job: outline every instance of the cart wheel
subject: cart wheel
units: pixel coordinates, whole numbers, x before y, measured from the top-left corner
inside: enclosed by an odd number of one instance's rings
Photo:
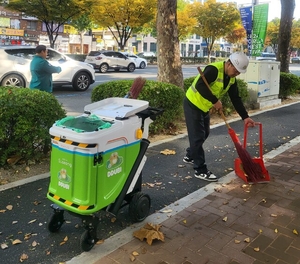
[[[47,225],[49,231],[53,233],[57,232],[61,227],[64,221],[62,217],[60,216],[62,215],[54,214],[53,214],[50,219],[48,223],[48,227]]]
[[[144,220],[148,215],[149,214],[151,201],[149,195],[141,193],[142,192],[138,192],[134,194],[131,201],[129,205],[129,214],[132,221],[136,222],[140,222]]]
[[[87,230],[85,230],[80,239],[80,245],[82,250],[85,251],[90,251],[92,249],[96,242],[97,241],[93,238],[92,237],[89,231]]]

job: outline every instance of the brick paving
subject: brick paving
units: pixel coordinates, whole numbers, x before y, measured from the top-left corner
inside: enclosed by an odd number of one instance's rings
[[[161,230],[165,236],[165,242],[154,240],[151,246],[146,243],[135,238],[98,260],[94,264],[202,264],[225,264],[260,264],[264,263],[289,264],[300,263],[300,236],[300,210],[300,143],[294,146],[266,162],[265,165],[271,177],[270,182],[251,185],[245,183],[237,177],[225,184],[220,184],[209,194],[161,223]]]

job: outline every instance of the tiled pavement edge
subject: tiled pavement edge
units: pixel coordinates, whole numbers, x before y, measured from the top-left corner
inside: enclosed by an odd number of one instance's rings
[[[190,264],[213,263],[246,264],[251,263],[255,264],[266,263],[287,264],[300,263],[300,238],[297,234],[300,230],[300,136],[264,156],[266,167],[271,177],[271,181],[265,184],[247,185],[232,172],[223,178],[217,183],[212,183],[169,206],[159,212],[148,217],[145,222],[130,227],[106,240],[103,244],[95,246],[90,252],[85,252],[66,263],[123,264],[135,263],[142,264]],[[165,242],[155,240],[150,247],[150,245],[133,237],[133,232],[143,226],[147,222],[162,225],[161,230],[165,236]],[[171,209],[172,213],[162,213],[166,209]],[[133,257],[133,253],[139,254]]]

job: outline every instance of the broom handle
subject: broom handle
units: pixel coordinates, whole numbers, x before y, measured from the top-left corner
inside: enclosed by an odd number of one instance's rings
[[[203,72],[199,66],[197,68],[199,73],[201,76],[208,89],[211,91],[210,85],[209,85]],[[219,112],[225,123],[228,129],[230,129],[230,125],[228,123],[224,114],[222,110],[219,110]]]

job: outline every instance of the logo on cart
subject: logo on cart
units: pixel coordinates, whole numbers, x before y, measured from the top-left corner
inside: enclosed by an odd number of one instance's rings
[[[69,184],[71,180],[70,176],[67,175],[67,170],[63,168],[58,172],[58,178],[59,180],[58,185],[63,188],[69,190],[70,187]]]
[[[121,172],[122,171],[122,167],[121,166],[123,162],[123,158],[120,156],[119,156],[117,152],[115,152],[111,154],[109,159],[106,164],[107,169],[109,170],[107,174],[108,177],[110,177]]]

